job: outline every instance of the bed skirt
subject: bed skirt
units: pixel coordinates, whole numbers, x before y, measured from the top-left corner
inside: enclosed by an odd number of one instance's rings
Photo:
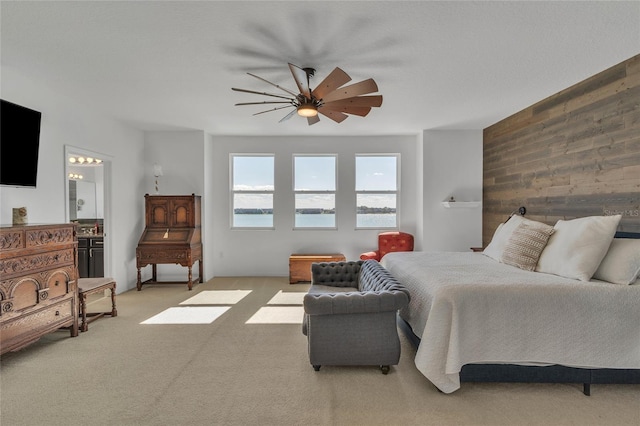
[[[590,396],[590,384],[640,384],[640,369],[590,369],[570,367],[558,365],[542,366],[526,366],[510,364],[465,364],[460,371],[460,382],[495,382],[528,383],[583,383],[583,394]],[[420,343],[420,338],[414,334],[408,323],[398,316],[397,321],[400,328],[414,347],[418,347]]]

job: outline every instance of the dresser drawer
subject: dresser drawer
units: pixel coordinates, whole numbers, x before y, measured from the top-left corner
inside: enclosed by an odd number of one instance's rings
[[[70,265],[75,265],[75,254],[73,248],[54,250],[25,256],[0,259],[0,274],[4,280],[16,276],[32,275],[36,272],[40,271],[56,269]]]
[[[0,345],[3,353],[7,351],[14,350],[34,341],[47,332],[53,331],[63,326],[71,326],[74,322],[74,305],[72,296],[54,303],[49,304],[39,309],[35,309],[28,313],[20,316],[4,320],[0,320]]]
[[[66,272],[61,270],[56,270],[58,271],[53,272],[47,281],[47,285],[45,290],[47,293],[47,299],[51,300],[66,295],[69,291],[68,285],[69,281],[69,276]]]
[[[189,250],[181,248],[175,249],[158,246],[148,247],[141,247],[139,246],[137,250],[137,261],[139,266],[144,266],[150,264],[170,264],[179,263],[181,264],[188,260],[189,256]]]
[[[8,252],[14,250],[23,249],[25,246],[24,237],[24,233],[18,230],[10,229],[2,229],[0,232],[0,250]]]
[[[74,232],[75,226],[71,225],[67,227],[57,227],[41,229],[26,229],[25,232],[26,247],[29,248],[71,243],[75,242]]]

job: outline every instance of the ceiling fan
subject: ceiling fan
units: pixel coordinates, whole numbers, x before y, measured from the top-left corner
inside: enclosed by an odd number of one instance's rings
[[[310,79],[315,75],[315,68],[302,68],[289,63],[289,67],[298,89],[299,93],[287,89],[251,73],[247,74],[275,87],[286,93],[289,96],[236,88],[231,89],[235,91],[256,94],[281,99],[277,100],[237,103],[235,106],[273,104],[287,104],[253,114],[256,115],[287,108],[294,108],[291,112],[282,118],[279,122],[287,120],[296,114],[307,118],[308,124],[312,125],[320,121],[318,114],[323,115],[338,123],[343,121],[351,114],[365,117],[369,113],[372,107],[380,107],[382,103],[382,95],[361,96],[379,91],[377,85],[372,78],[360,82],[345,86],[352,79],[344,71],[337,67],[314,89],[310,88]]]

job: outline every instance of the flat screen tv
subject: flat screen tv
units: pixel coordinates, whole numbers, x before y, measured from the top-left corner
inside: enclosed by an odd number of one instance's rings
[[[41,113],[37,111],[0,99],[0,184],[10,186],[35,187],[37,180],[39,145]]]

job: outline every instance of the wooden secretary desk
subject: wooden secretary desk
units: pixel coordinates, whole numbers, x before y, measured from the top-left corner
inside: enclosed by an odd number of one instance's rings
[[[203,283],[203,270],[201,228],[201,197],[194,195],[182,195],[170,196],[145,194],[145,229],[138,243],[136,251],[137,277],[137,291],[141,290],[143,284],[177,284],[186,282],[166,281],[158,281],[157,274],[157,264],[178,264],[188,268],[188,289],[192,290],[192,267],[196,260],[199,264],[199,282]],[[141,268],[152,264],[152,278],[146,281],[141,282]]]

